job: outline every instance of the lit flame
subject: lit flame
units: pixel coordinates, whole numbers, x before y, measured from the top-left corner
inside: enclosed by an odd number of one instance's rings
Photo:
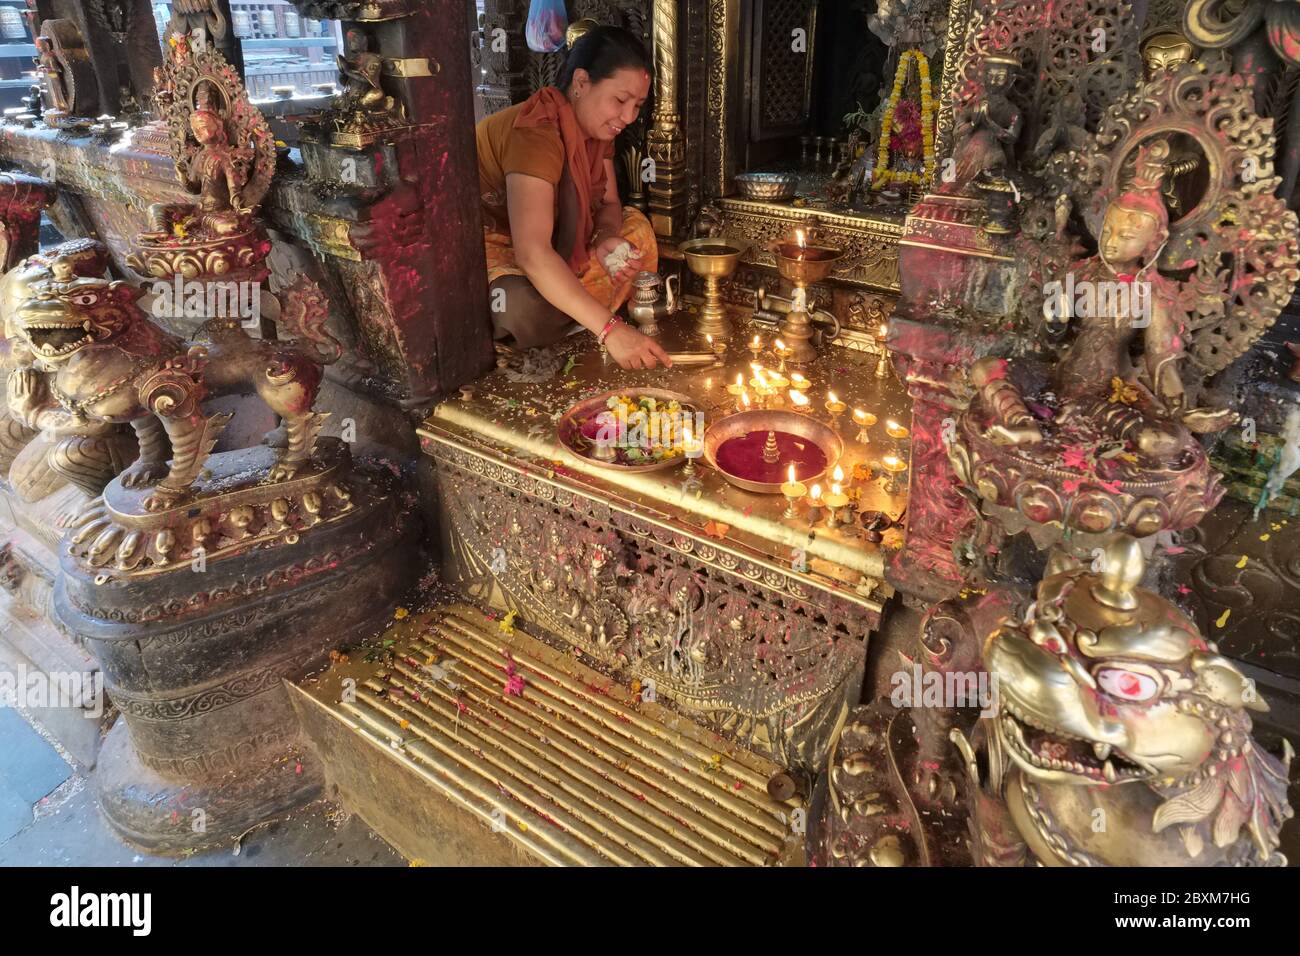
[[[795,468],[794,464],[790,464],[788,468],[788,484],[794,484],[796,480]]]
[[[793,385],[798,388],[803,389],[808,387],[809,381],[800,373],[796,372],[791,375],[791,380]]]
[[[761,341],[760,336],[756,334],[752,341],[752,346],[755,350],[761,348]]]
[[[836,395],[833,391],[828,391],[828,401],[832,404],[838,404],[839,401]]]
[[[741,396],[743,405],[747,408],[750,406],[751,402],[747,392],[742,391]]]
[[[822,493],[820,484],[814,484],[810,491],[810,496],[814,502],[820,499]]]
[[[861,424],[865,424],[867,419],[867,412],[861,408],[855,408],[853,414],[855,421]]]
[[[712,346],[714,340],[712,334],[706,334],[706,340],[708,345]]]
[[[803,229],[796,228],[795,233],[797,245],[801,248],[805,246],[805,237]]]
[[[839,483],[844,481],[844,473],[841,466],[837,465],[835,468],[832,476],[835,482]]]
[[[778,338],[774,340],[774,344],[776,349],[780,352],[785,352],[786,347],[782,340]]]
[[[896,470],[901,470],[902,464],[901,459],[893,455],[886,455],[883,459],[883,463],[886,469],[893,471]]]
[[[738,372],[736,379],[735,385],[739,388],[743,388],[743,374]]]
[[[841,495],[841,485],[837,483],[833,483],[831,487],[831,493],[834,495]]]
[[[789,391],[789,396],[792,403],[796,406],[805,406],[809,404],[809,399],[801,392],[793,389]]]

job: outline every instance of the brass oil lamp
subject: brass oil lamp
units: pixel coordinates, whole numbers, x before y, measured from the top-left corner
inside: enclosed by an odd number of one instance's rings
[[[722,303],[721,282],[733,274],[748,245],[729,239],[704,237],[683,242],[679,248],[683,255],[687,265],[693,273],[703,278],[705,286],[704,301],[697,318],[695,332],[701,338],[710,335],[720,340],[726,337],[731,328]]]
[[[780,330],[781,338],[786,344],[788,360],[796,364],[805,364],[815,360],[817,352],[812,343],[813,331],[807,296],[807,287],[826,278],[844,255],[843,250],[822,246],[807,244],[803,230],[795,230],[795,242],[778,242],[773,249],[779,274],[794,285],[791,297],[791,309],[784,317]]]

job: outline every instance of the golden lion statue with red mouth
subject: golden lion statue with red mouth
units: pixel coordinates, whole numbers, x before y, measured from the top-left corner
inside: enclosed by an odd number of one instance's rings
[[[106,428],[130,423],[138,443],[138,458],[120,474],[124,487],[155,486],[143,503],[149,511],[166,510],[182,499],[198,476],[230,414],[206,415],[200,402],[208,396],[256,393],[283,421],[287,440],[266,480],[277,481],[295,476],[310,460],[324,416],[313,409],[325,365],[340,358],[342,346],[324,330],[325,298],[306,276],[284,291],[277,324],[295,337],[291,342],[249,337],[237,319],[208,321],[208,342],[189,343],[153,324],[137,303],[145,291],[129,283],[107,278],[108,251],[94,240],[73,240],[23,262],[0,282],[0,296],[9,342],[7,400],[9,415],[24,426],[65,442],[83,435],[103,436]],[[113,475],[102,471],[87,476],[83,489],[94,495]]]
[[[977,863],[1020,863],[1029,858],[1048,865],[1286,865],[1278,849],[1280,826],[1293,815],[1286,796],[1290,745],[1279,761],[1255,744],[1248,710],[1268,711],[1250,680],[1200,636],[1194,624],[1166,600],[1138,586],[1146,566],[1139,545],[1133,538],[1117,536],[1100,557],[1100,573],[1066,561],[1050,568],[1023,620],[1003,622],[983,642],[983,664],[996,683],[996,714],[981,721],[974,747],[956,730],[951,736],[965,755],[973,793]]]

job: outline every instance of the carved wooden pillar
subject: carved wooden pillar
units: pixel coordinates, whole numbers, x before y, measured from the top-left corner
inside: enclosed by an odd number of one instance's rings
[[[474,49],[479,71],[475,76],[475,96],[478,102],[478,116],[486,116],[527,98],[529,90],[526,72],[529,54],[524,39],[524,26],[528,4],[522,0],[485,0],[484,10],[475,39]]]
[[[20,173],[7,172],[0,175],[0,274],[13,268],[23,259],[38,251],[41,212],[55,197],[54,187],[40,179]]]
[[[954,544],[977,516],[961,492],[944,444],[945,423],[956,419],[967,403],[958,380],[954,380],[953,369],[967,367],[977,355],[969,338],[942,327],[893,316],[889,324],[889,346],[896,370],[906,385],[912,402],[912,447],[905,547],[894,556],[887,570],[887,579],[901,590],[932,603],[953,597],[962,586],[964,573],[954,557]]]
[[[646,148],[653,165],[653,177],[649,184],[650,218],[657,235],[667,238],[679,237],[685,229],[689,197],[688,173],[685,160],[685,143],[678,106],[678,57],[681,38],[679,34],[677,0],[654,0],[652,23],[655,70],[655,106],[650,127],[646,136]]]
[[[378,272],[376,285],[383,290],[391,323],[390,331],[405,370],[408,399],[420,405],[484,374],[492,365],[486,271],[480,213],[469,46],[465,41],[469,26],[466,5],[455,0],[409,5],[410,14],[372,25],[385,61],[385,85],[402,101],[413,128],[397,142],[398,185],[370,208],[370,220],[362,236],[363,253]]]

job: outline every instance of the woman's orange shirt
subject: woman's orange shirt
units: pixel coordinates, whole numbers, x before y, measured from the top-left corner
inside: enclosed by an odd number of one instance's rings
[[[514,128],[515,121],[524,104],[520,103],[502,110],[481,120],[476,127],[476,139],[484,228],[490,231],[510,235],[506,198],[506,174],[519,173],[537,177],[558,187],[566,158],[559,128],[548,126]]]

